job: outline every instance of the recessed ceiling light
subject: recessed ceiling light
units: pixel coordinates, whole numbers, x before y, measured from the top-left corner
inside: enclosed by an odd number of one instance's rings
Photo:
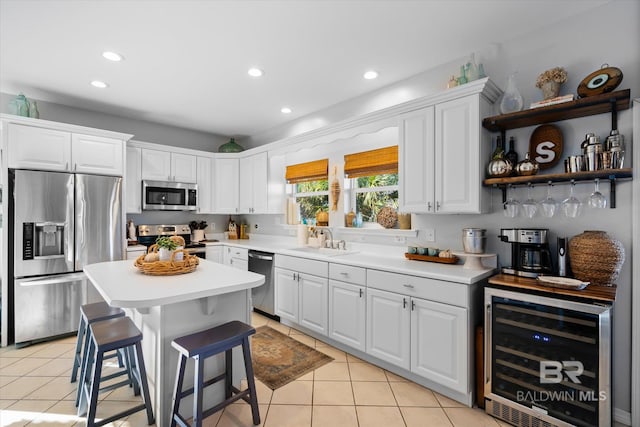
[[[372,70],[368,71],[366,71],[363,76],[365,79],[369,80],[374,79],[378,77],[378,73],[376,71]]]
[[[116,62],[123,60],[123,56],[115,52],[107,51],[106,51],[102,53],[102,56],[106,59]]]
[[[96,80],[95,80],[91,82],[91,85],[97,88],[107,88],[108,86],[108,84],[102,81]]]
[[[258,68],[251,68],[248,70],[248,74],[253,77],[259,77],[263,76],[264,73],[263,70],[262,70]]]
[[[282,113],[285,114],[290,114],[292,111],[292,109],[288,107],[282,107],[281,110]]]

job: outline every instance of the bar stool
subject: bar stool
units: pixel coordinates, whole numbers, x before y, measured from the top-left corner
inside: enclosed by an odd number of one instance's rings
[[[71,383],[76,382],[78,370],[83,364],[83,359],[86,354],[89,343],[91,339],[90,334],[89,325],[95,322],[124,316],[126,314],[122,309],[110,306],[104,302],[98,302],[81,306],[80,311],[80,320],[78,328],[77,339],[73,367],[71,375]],[[84,349],[81,355],[82,346]],[[84,346],[83,344],[84,337]]]
[[[178,338],[172,341],[172,346],[180,352],[180,359],[178,363],[175,387],[173,395],[173,408],[171,418],[171,427],[175,427],[177,423],[184,427],[189,426],[186,420],[179,413],[180,400],[189,395],[194,394],[193,411],[194,427],[201,427],[204,418],[216,412],[237,400],[242,399],[251,405],[254,426],[259,425],[260,419],[248,337],[255,333],[255,328],[238,321],[232,321],[220,326]],[[248,388],[242,391],[232,386],[232,348],[242,345]],[[221,380],[225,380],[225,400],[209,409],[203,411],[203,392],[205,388]],[[205,359],[225,351],[225,372],[205,382],[203,374]],[[187,358],[193,358],[195,362],[194,387],[182,392],[182,389]]]
[[[87,415],[87,427],[101,426],[145,409],[149,426],[155,422],[151,404],[146,373],[141,345],[142,333],[128,317],[120,317],[90,324],[91,338],[86,358],[88,362],[87,367],[79,381],[80,399],[78,407],[78,416]],[[119,387],[133,385],[135,395],[142,393],[143,403],[97,422],[95,420],[99,393],[112,390]],[[126,355],[126,368],[121,371],[102,377],[102,369],[105,353],[122,349]],[[131,376],[126,380],[100,388],[101,381],[106,381],[127,373]]]

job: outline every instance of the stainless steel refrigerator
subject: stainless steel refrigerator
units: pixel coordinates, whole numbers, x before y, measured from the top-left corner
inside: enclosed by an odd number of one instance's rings
[[[14,280],[13,293],[13,314],[14,340],[16,345],[76,331],[78,324],[80,306],[87,302],[87,281],[82,269],[86,265],[98,262],[123,259],[122,198],[120,177],[23,170],[10,170],[11,193],[12,237],[10,260]]]

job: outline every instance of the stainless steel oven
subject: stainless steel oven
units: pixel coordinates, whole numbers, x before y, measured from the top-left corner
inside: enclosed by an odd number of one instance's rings
[[[517,426],[611,426],[611,306],[490,288],[485,288],[485,407],[487,413]]]
[[[165,236],[180,235],[185,241],[185,249],[191,254],[203,259],[206,259],[206,247],[205,243],[191,242],[191,230],[188,224],[174,225],[169,225],[164,224],[160,225],[138,225],[138,240],[140,244],[148,247],[155,243],[156,239],[161,236]]]
[[[143,210],[163,210],[192,211],[197,210],[198,201],[197,190],[197,184],[188,183],[157,181],[144,180],[142,183],[142,190]]]

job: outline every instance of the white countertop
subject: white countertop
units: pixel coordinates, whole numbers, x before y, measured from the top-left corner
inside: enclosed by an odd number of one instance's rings
[[[84,271],[95,287],[109,305],[124,308],[144,308],[181,302],[249,289],[262,285],[266,279],[263,275],[240,270],[210,261],[202,260],[194,272],[186,274],[167,276],[154,276],[141,273],[133,264],[133,260],[125,260],[92,264],[85,267]]]
[[[224,245],[264,251],[273,253],[355,266],[423,277],[465,284],[472,284],[495,274],[496,269],[488,267],[482,270],[476,270],[464,269],[462,264],[443,264],[430,262],[409,260],[404,257],[402,248],[376,245],[380,248],[374,248],[370,245],[366,248],[361,250],[357,244],[349,244],[349,250],[353,249],[358,252],[337,256],[328,256],[324,254],[304,252],[295,250],[297,246],[297,239],[285,236],[251,235],[251,239],[235,240],[222,240],[218,242],[204,243],[208,246],[215,245]]]

